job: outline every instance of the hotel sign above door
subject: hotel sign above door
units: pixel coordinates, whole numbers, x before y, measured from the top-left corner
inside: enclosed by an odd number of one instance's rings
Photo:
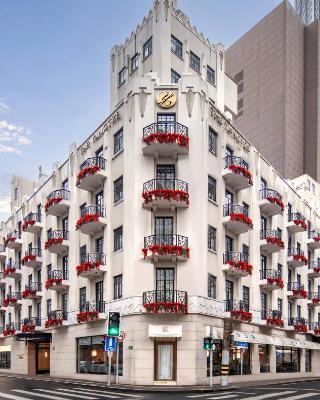
[[[149,325],[149,330],[148,328],[149,333],[149,337],[181,337],[182,335],[182,325]]]

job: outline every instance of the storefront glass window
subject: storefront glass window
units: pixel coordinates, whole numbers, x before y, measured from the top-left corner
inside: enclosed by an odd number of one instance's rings
[[[277,373],[286,372],[300,372],[300,349],[296,348],[287,347],[283,347],[277,346],[276,349],[276,371]]]
[[[312,351],[310,349],[306,349],[305,352],[305,372],[311,372],[312,370]]]
[[[77,339],[77,373],[94,374],[108,374],[108,359],[107,352],[104,351],[104,336],[95,336],[91,337],[86,337]],[[122,376],[123,372],[123,343],[119,343],[119,375]],[[116,371],[116,352],[112,352],[111,369],[111,374],[115,375]]]
[[[246,349],[241,349],[233,347],[230,351],[230,375],[234,375],[249,374],[251,373],[251,368],[250,363],[251,365],[250,352],[250,344],[248,344],[248,348]]]
[[[260,373],[266,373],[270,372],[269,350],[269,346],[267,345],[259,345],[259,353],[260,369]]]
[[[0,369],[10,369],[11,367],[11,351],[2,351],[0,348]],[[11,347],[9,346],[0,346],[1,347]]]
[[[220,340],[214,340],[213,342],[215,346],[215,350],[213,352],[213,374],[214,376],[218,376],[220,375],[220,371],[222,352],[222,341]],[[207,360],[207,377],[211,376],[210,375],[210,356],[208,351]]]

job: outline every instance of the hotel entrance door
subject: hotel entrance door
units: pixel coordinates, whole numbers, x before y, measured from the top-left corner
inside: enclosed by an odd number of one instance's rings
[[[36,345],[36,372],[37,374],[48,373],[50,372],[50,343],[42,342],[38,342]]]
[[[160,342],[155,342],[155,381],[176,381],[176,342],[162,342],[158,341]]]

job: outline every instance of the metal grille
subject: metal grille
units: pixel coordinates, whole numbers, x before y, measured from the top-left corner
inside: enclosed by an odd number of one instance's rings
[[[69,231],[61,230],[53,230],[48,232],[48,239],[59,239],[68,240],[69,238]]]
[[[188,128],[185,126],[179,123],[175,122],[160,122],[158,123],[153,123],[147,126],[143,129],[143,138],[147,138],[149,136],[153,134],[162,134],[160,133],[167,134],[173,134],[175,133],[183,136],[188,137]]]
[[[103,170],[105,170],[105,165],[106,161],[104,158],[100,157],[92,157],[94,158],[89,158],[80,165],[80,170],[84,170],[83,169],[92,167],[96,166]]]
[[[224,255],[224,264],[225,264],[229,261],[237,262],[241,261],[242,262],[248,262],[249,256],[247,253],[235,252],[226,252]]]
[[[162,246],[179,246],[187,248],[188,246],[188,238],[184,236],[175,234],[160,234],[158,235],[154,235],[148,236],[144,238],[144,246],[145,248],[149,248],[155,245]]]
[[[67,200],[69,200],[70,196],[70,191],[64,189],[60,189],[52,192],[47,196],[47,200],[50,200],[54,198],[61,198]]]
[[[237,157],[229,155],[224,158],[225,162],[225,168],[227,168],[232,165],[233,165],[245,168],[246,169],[250,168],[249,167],[248,163],[240,157]]]

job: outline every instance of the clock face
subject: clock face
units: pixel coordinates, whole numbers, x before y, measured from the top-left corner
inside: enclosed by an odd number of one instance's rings
[[[176,102],[176,95],[172,92],[166,91],[162,91],[156,98],[156,103],[162,108],[170,108],[174,106]]]

